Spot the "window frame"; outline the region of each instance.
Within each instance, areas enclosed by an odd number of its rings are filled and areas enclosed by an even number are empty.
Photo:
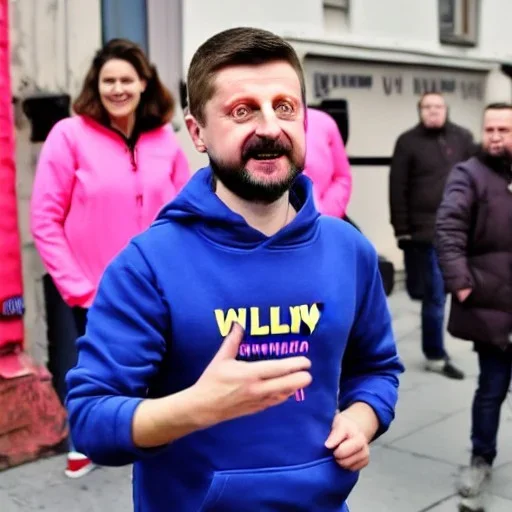
[[[475,46],[478,44],[479,34],[480,0],[438,0],[439,18],[439,39],[442,44],[456,45],[461,46]],[[451,13],[451,21],[443,20],[443,7],[448,8]]]
[[[337,9],[345,11],[348,11],[350,6],[350,0],[323,0],[323,7],[326,8],[330,8]]]
[[[101,20],[101,32],[103,45],[113,38],[123,38],[131,40],[140,46],[147,55],[149,51],[148,1],[149,0],[130,0],[130,6],[128,7],[125,0],[101,0],[100,4]]]

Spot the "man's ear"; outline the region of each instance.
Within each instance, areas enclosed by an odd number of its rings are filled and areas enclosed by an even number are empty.
[[[207,149],[206,144],[203,138],[203,129],[202,127],[195,117],[190,114],[186,114],[185,119],[186,125],[193,142],[197,150],[202,153],[205,153]]]

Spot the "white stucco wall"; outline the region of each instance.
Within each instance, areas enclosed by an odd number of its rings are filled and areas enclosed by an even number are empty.
[[[499,71],[499,63],[512,63],[512,37],[510,33],[511,0],[486,0],[481,2],[478,45],[474,47],[445,46],[439,42],[437,0],[351,0],[349,13],[324,11],[322,0],[260,0],[256,2],[225,0],[221,3],[208,0],[148,0],[149,53],[165,82],[177,93],[179,81],[185,77],[188,64],[197,47],[208,37],[223,29],[236,26],[254,26],[269,29],[285,37],[294,45],[302,59],[308,83],[308,100],[312,104],[324,97],[340,97],[349,100],[350,118],[350,139],[347,148],[350,156],[390,156],[396,136],[417,121],[415,78],[455,80],[457,88],[447,95],[452,118],[478,134],[482,106],[488,101],[510,100],[512,95],[511,81]],[[92,55],[101,44],[101,23],[100,0],[10,0],[13,93],[21,100],[36,91],[77,93]],[[20,226],[22,235],[27,311],[27,343],[35,343],[44,334],[40,329],[41,305],[39,282],[42,270],[28,230],[29,201],[35,162],[39,148],[29,142],[29,125],[17,108],[17,162]],[[388,219],[387,190],[388,169],[381,167],[353,167],[354,189],[349,211],[379,251],[401,266],[401,254],[396,249]],[[372,76],[372,87],[367,89],[331,87],[320,96],[315,95],[314,73],[361,74]],[[205,164],[206,158],[195,151],[183,124],[182,113],[178,109],[177,120],[181,125],[178,135],[194,170]]]

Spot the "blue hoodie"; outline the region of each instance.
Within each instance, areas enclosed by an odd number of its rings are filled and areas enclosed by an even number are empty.
[[[369,242],[346,222],[318,214],[313,203],[311,183],[304,175],[295,180],[290,199],[298,212],[294,220],[270,238],[249,226],[242,217],[230,210],[212,191],[212,171],[208,167],[196,173],[179,196],[164,209],[151,227],[132,241],[106,270],[89,316],[86,334],[78,341],[79,361],[68,374],[70,423],[76,448],[101,465],[122,465],[134,463],[134,500],[136,512],[302,512],[346,512],[345,502],[359,475],[339,467],[325,444],[337,408],[344,409],[357,400],[371,404],[380,421],[379,435],[387,429],[394,416],[399,374],[404,371],[396,352],[390,318],[378,268],[378,257]],[[193,386],[213,357],[234,320],[246,328],[238,359],[249,361],[303,355],[311,359],[312,384],[279,406],[198,431],[161,448],[146,450],[135,447],[131,435],[134,411],[143,399],[165,396]]]

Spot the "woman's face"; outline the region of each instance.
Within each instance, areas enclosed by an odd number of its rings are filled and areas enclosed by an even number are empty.
[[[141,95],[146,87],[146,81],[140,78],[135,69],[129,62],[121,59],[111,59],[104,64],[100,71],[98,87],[101,102],[108,113],[111,119],[121,119],[131,116],[135,111],[140,102]]]

